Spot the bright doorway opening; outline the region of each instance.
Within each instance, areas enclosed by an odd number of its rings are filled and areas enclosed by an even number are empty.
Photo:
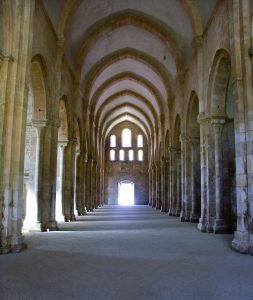
[[[123,181],[119,183],[118,184],[118,204],[121,205],[134,205],[134,183],[129,181]]]

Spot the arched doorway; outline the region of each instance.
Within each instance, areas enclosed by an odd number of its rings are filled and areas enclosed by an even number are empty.
[[[133,205],[135,204],[134,195],[134,183],[130,181],[126,180],[118,183],[118,204],[121,205]]]
[[[30,82],[28,94],[27,119],[26,124],[25,149],[24,170],[23,219],[24,219],[23,226],[23,230],[42,230],[42,212],[43,208],[42,197],[42,173],[43,163],[42,161],[45,129],[47,125],[46,104],[46,91],[44,75],[45,77],[45,69],[43,61],[39,55],[33,58],[31,65],[31,69]]]
[[[58,131],[58,137],[57,160],[57,169],[56,192],[56,205],[55,209],[56,209],[55,213],[56,217],[56,221],[65,221],[63,205],[64,197],[64,188],[65,168],[66,148],[68,144],[68,137],[69,133],[68,124],[67,112],[65,103],[66,99],[64,97],[60,100],[59,105],[59,119],[60,125]]]
[[[215,217],[213,229],[214,233],[220,233],[233,232],[236,228],[236,185],[235,178],[236,174],[235,155],[235,140],[234,117],[234,104],[232,88],[231,71],[231,61],[229,55],[225,50],[221,49],[216,54],[213,70],[213,81],[211,90],[209,107],[211,115],[211,122],[214,145],[215,169]]]

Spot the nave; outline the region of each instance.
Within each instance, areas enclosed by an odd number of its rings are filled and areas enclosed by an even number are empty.
[[[28,249],[18,254],[0,256],[0,300],[15,300],[19,299],[34,300],[82,299],[89,300],[179,300],[183,299],[206,300],[253,300],[252,278],[253,274],[252,257],[247,255],[239,255],[230,248],[233,236],[228,234],[217,235],[200,233],[194,224],[178,222],[177,217],[171,217],[147,206],[111,206],[107,205],[97,209],[85,216],[77,217],[77,221],[68,223],[59,222],[59,232],[33,232],[25,233]]]

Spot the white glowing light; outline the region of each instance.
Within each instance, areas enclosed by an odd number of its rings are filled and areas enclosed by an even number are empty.
[[[121,205],[134,205],[134,183],[132,182],[120,182],[118,186],[118,204]]]

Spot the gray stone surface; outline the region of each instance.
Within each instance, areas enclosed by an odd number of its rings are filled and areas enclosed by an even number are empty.
[[[18,254],[0,256],[0,300],[30,299],[35,300],[81,299],[92,300],[150,300],[182,299],[207,300],[253,300],[252,280],[253,276],[253,261],[251,256],[238,254],[230,249],[232,235],[213,235],[200,233],[194,224],[188,223],[180,223],[177,218],[168,216],[146,206],[121,207],[117,206],[105,206],[84,217],[79,217],[77,222],[59,224],[60,232],[38,233],[26,233],[26,240],[29,248],[25,251]]]

